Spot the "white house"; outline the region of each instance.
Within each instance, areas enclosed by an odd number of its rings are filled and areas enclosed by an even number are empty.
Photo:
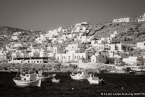
[[[42,42],[46,41],[46,39],[44,35],[43,34],[39,34],[41,35],[37,38],[35,40],[36,43],[44,43]]]
[[[94,55],[92,56],[91,57],[91,63],[96,63],[97,59],[97,57],[98,56]]]
[[[68,62],[78,62],[80,60],[89,58],[88,57],[88,56],[87,52],[81,53],[75,53],[75,51],[70,51],[66,53],[57,53],[55,57],[57,61],[58,60],[60,62],[65,62],[63,63]]]
[[[142,22],[145,21],[145,12],[143,15],[138,18],[138,22]]]
[[[137,61],[137,57],[135,56],[130,56],[127,58],[123,58],[123,62],[127,63],[125,64],[136,65]]]
[[[10,63],[30,63],[37,64],[44,63],[48,63],[48,58],[46,57],[30,57],[26,58],[15,58],[7,62]]]
[[[12,38],[10,39],[14,40],[18,40],[19,39],[18,36],[14,35],[10,37]]]
[[[81,38],[81,42],[86,43],[87,42],[91,42],[91,40],[89,36],[82,36]]]
[[[60,27],[56,30],[59,32],[61,32],[62,31],[62,27]]]
[[[53,34],[48,32],[49,33],[44,34],[45,37],[49,39],[53,39]]]
[[[118,44],[105,44],[105,48],[108,48],[108,50],[113,51],[123,51],[122,48],[122,44],[120,43],[116,43]]]
[[[117,36],[118,34],[118,32],[116,31],[112,34],[110,34],[110,39],[111,39]]]
[[[68,46],[64,49],[70,51],[75,51],[80,50],[79,45],[80,44],[77,43],[73,44],[68,44]]]
[[[95,47],[96,51],[103,51],[105,47],[104,44],[97,44],[97,43],[92,46]]]
[[[53,43],[57,43],[57,38],[53,38],[51,42]]]
[[[126,22],[130,22],[130,18],[128,17],[126,18],[114,19],[113,18],[113,23],[119,23]]]
[[[98,44],[102,44],[102,40],[100,39],[101,40],[96,40]]]
[[[61,40],[62,38],[65,42],[67,40],[66,35],[62,35]]]
[[[145,41],[143,42],[137,42],[137,48],[144,49],[145,49]]]
[[[65,41],[61,40],[63,39],[59,39],[57,40],[59,44],[61,44]]]

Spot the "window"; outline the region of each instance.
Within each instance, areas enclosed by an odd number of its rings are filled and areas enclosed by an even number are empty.
[[[39,61],[36,62],[39,63]]]

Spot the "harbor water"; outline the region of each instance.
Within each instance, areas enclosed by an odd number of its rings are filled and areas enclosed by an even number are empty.
[[[90,85],[88,81],[86,80],[76,81],[71,79],[70,77],[70,73],[56,73],[56,78],[58,78],[60,79],[60,83],[52,83],[50,78],[47,80],[43,82],[42,81],[41,87],[17,87],[13,81],[12,79],[15,77],[16,73],[1,72],[0,75],[0,97],[133,97],[141,97],[145,96],[145,75],[117,74],[95,74],[106,81],[105,82],[104,84],[94,85]]]

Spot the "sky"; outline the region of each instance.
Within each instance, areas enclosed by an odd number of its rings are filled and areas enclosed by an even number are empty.
[[[87,22],[92,25],[100,23],[109,22],[117,18],[122,18],[127,17],[136,18],[145,13],[145,0],[0,0],[0,27],[5,26],[7,26],[19,28],[27,30],[37,30],[46,31],[58,28],[59,27],[64,27],[62,28],[68,27],[77,23],[83,22]]]

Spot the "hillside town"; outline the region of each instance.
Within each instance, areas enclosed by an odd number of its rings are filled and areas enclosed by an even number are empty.
[[[0,53],[1,64],[5,63],[10,64],[53,64],[58,63],[62,65],[67,66],[71,64],[77,66],[78,68],[91,69],[95,69],[103,72],[122,73],[126,72],[127,68],[129,68],[134,71],[144,71],[145,47],[145,41],[139,42],[133,45],[130,45],[119,42],[114,41],[114,38],[120,33],[119,30],[112,31],[108,36],[100,37],[97,38],[90,34],[89,33],[93,30],[89,29],[92,27],[91,26],[90,24],[86,22],[81,22],[83,23],[78,23],[74,25],[67,28],[64,28],[60,27],[56,29],[47,31],[45,33],[43,32],[36,36],[35,40],[32,42],[27,41],[27,43],[17,42],[18,39],[19,41],[19,36],[25,32],[14,32],[10,40],[14,41],[12,42],[7,44],[3,47],[1,48]],[[112,23],[126,23],[131,22],[131,20],[128,16],[127,18],[113,19]],[[145,22],[145,14],[141,16],[135,21],[140,22]],[[6,35],[2,37],[7,37]]]

